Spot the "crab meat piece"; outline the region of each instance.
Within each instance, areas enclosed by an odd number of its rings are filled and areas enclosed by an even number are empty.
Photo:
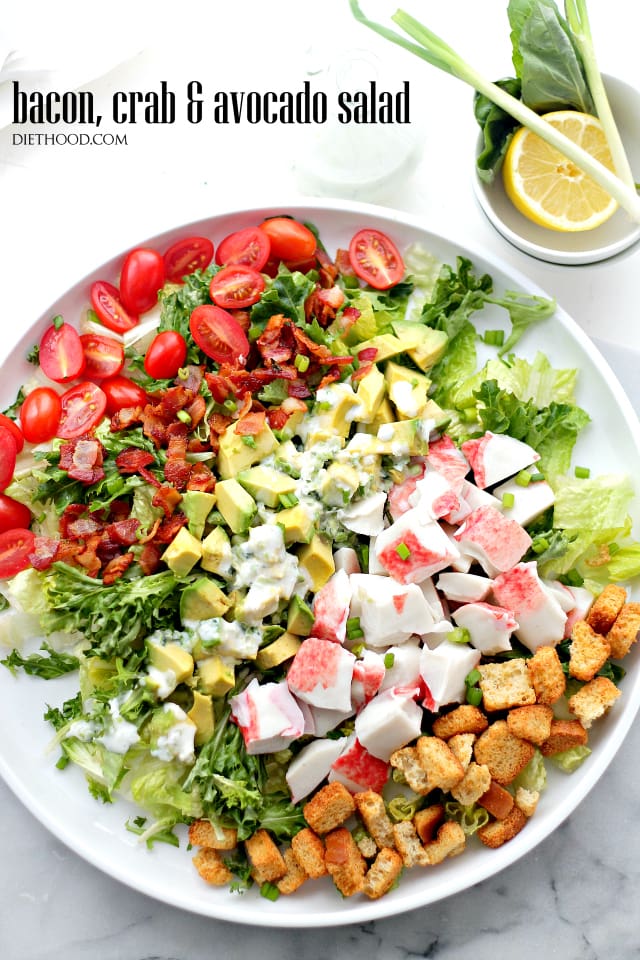
[[[293,804],[297,802],[311,793],[328,775],[332,765],[343,750],[344,744],[341,739],[323,739],[314,740],[302,749],[289,765],[285,775]]]
[[[519,640],[533,652],[540,646],[558,644],[564,637],[567,616],[555,597],[545,587],[538,576],[536,562],[521,563],[496,578],[493,587],[493,596],[497,603],[513,611],[519,625],[515,633]]]
[[[462,605],[452,613],[452,618],[458,626],[465,628],[469,631],[471,644],[483,654],[492,655],[511,649],[510,637],[518,625],[511,612],[503,608],[482,602],[475,602]]]
[[[357,573],[361,572],[360,565],[356,551],[350,547],[342,547],[334,552],[333,557],[336,572],[343,570],[348,574]]]
[[[420,634],[431,627],[435,621],[428,603],[419,587],[413,584],[402,586],[392,578],[366,574],[356,574],[351,577],[353,596],[351,610],[352,616],[358,616],[367,646],[376,647],[387,646],[393,643],[403,643],[413,634]]]
[[[436,471],[447,479],[456,492],[460,492],[463,481],[470,469],[469,464],[463,453],[455,444],[446,434],[430,444],[427,459],[430,468]]]
[[[559,581],[552,581],[545,579],[541,579],[542,586],[551,596],[555,598],[563,610],[567,614],[575,607],[576,603],[575,599],[569,589]]]
[[[388,577],[389,573],[378,559],[376,553],[376,542],[377,538],[373,537],[369,540],[368,568],[367,573],[371,574]]]
[[[340,741],[343,745],[343,752],[334,762],[328,777],[329,781],[341,781],[352,793],[370,789],[377,793],[381,792],[388,778],[389,768],[388,764],[372,755],[359,742],[355,734]]]
[[[518,523],[503,516],[499,510],[489,506],[482,506],[472,513],[454,535],[454,539],[459,543],[462,551],[474,557],[481,565],[487,574],[492,577],[499,573],[509,570],[518,563],[531,545],[531,537]]]
[[[494,489],[494,494],[501,500],[501,508],[505,516],[525,526],[554,504],[555,496],[551,486],[545,481],[534,481],[525,486],[520,485],[514,480],[510,480]],[[503,500],[504,494],[511,495],[514,499],[513,506],[505,507]]]
[[[427,688],[427,692],[423,704],[426,709],[436,712],[444,705],[464,702],[466,695],[465,677],[480,663],[481,655],[479,651],[467,644],[458,644],[445,640],[434,649],[424,646],[421,655],[421,675]]]
[[[446,572],[439,575],[437,587],[445,596],[448,600],[459,603],[469,603],[485,601],[491,590],[492,582],[490,578],[468,573]]]
[[[385,671],[384,656],[371,650],[365,649],[360,658],[354,663],[351,693],[353,710],[357,711],[370,701],[378,692],[383,682],[386,670]]]
[[[312,636],[342,644],[346,636],[346,624],[349,614],[352,593],[351,588],[350,577],[344,569],[335,573],[315,595],[313,603],[314,623],[312,629]]]
[[[466,480],[463,482],[461,494],[465,501],[471,508],[471,510],[475,510],[482,506],[492,506],[498,508],[501,506],[501,501],[496,497],[472,483]]]
[[[317,637],[309,637],[303,641],[290,666],[287,676],[287,681],[290,691],[299,699],[311,705],[325,709],[351,712],[351,683],[355,656],[337,643]]]
[[[414,687],[392,687],[377,696],[359,712],[355,722],[355,734],[362,745],[374,756],[382,760],[388,761],[392,753],[413,740],[420,735],[423,710],[415,701],[420,692],[420,686]]]
[[[231,716],[241,730],[248,755],[271,753],[286,748],[294,740],[303,734],[305,726],[304,716],[298,704],[290,692],[286,682],[259,684],[255,677],[243,691],[231,699]]]
[[[408,511],[411,507],[409,500],[415,491],[417,482],[424,476],[426,468],[426,462],[425,458],[416,458],[412,460],[412,468],[415,472],[406,477],[403,481],[392,486],[388,493],[387,502],[389,511],[393,520],[397,520],[401,515]]]
[[[564,589],[568,591],[573,598],[574,603],[571,609],[567,613],[564,636],[566,638],[570,637],[574,626],[577,621],[585,619],[594,601],[594,596],[590,591],[583,587],[564,587]]]
[[[305,736],[324,737],[329,732],[340,726],[343,722],[353,716],[353,710],[351,706],[348,710],[342,710],[324,709],[313,706],[299,699],[299,704],[305,720]]]
[[[430,576],[418,584],[430,608],[435,621],[438,622],[445,618],[446,612],[442,601],[434,585],[432,578]]]
[[[467,441],[462,444],[462,449],[472,468],[475,484],[482,489],[492,486],[524,469],[541,458],[531,446],[504,434],[497,434],[487,431],[483,437]]]
[[[385,658],[393,658],[391,665],[386,667],[385,674],[380,687],[380,692],[384,691],[393,687],[416,687],[421,683],[420,670],[420,660],[421,648],[419,643],[408,642],[400,646],[392,646],[386,651]]]
[[[436,520],[460,510],[460,501],[458,495],[449,482],[443,475],[435,471],[428,471],[423,477],[417,481],[415,489],[409,498],[410,507],[415,507],[423,521]]]
[[[445,568],[459,557],[459,551],[436,522],[423,523],[417,510],[413,508],[406,513],[378,536],[376,540],[376,556],[393,578],[403,583],[418,583]]]
[[[377,536],[384,528],[384,509],[387,497],[383,490],[369,495],[353,502],[347,507],[339,511],[339,517],[342,524],[349,530],[362,535]]]
[[[442,622],[435,624],[433,628],[425,634],[421,638],[424,645],[433,650],[440,646],[446,638],[446,635],[455,629],[454,624],[448,620],[443,620]]]

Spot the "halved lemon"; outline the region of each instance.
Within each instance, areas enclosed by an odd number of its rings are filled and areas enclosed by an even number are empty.
[[[508,148],[503,166],[503,179],[506,192],[511,201],[522,214],[539,225],[559,231],[585,231],[599,226],[612,216],[619,204],[591,178],[534,132],[523,126],[514,135]],[[593,116],[575,111],[557,111],[544,115],[544,119],[610,169],[614,169],[610,151],[600,121]]]

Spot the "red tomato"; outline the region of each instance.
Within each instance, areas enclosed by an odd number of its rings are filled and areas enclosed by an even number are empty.
[[[195,308],[190,317],[190,331],[198,347],[208,356],[220,363],[235,363],[245,365],[250,348],[245,332],[232,315],[220,307],[213,305],[204,305]]]
[[[18,425],[10,418],[0,412],[0,425],[8,430],[12,435],[16,443],[17,454],[21,452],[24,446],[24,436]]]
[[[396,284],[404,277],[405,268],[401,255],[391,240],[382,232],[374,229],[366,228],[357,232],[352,239],[349,248],[349,258],[353,269],[357,276],[376,289],[387,289]]]
[[[0,426],[0,491],[3,491],[11,482],[15,470],[17,450],[15,441],[12,433],[5,428]]]
[[[270,242],[271,256],[274,260],[288,262],[305,261],[312,257],[316,249],[316,238],[308,228],[298,221],[285,217],[276,217],[264,221],[260,226],[260,230],[268,237]]]
[[[11,498],[4,493],[0,493],[0,533],[17,528],[26,528],[30,525],[32,517],[30,510],[23,504]]]
[[[101,388],[106,397],[106,412],[108,416],[112,416],[121,409],[139,406],[145,406],[148,401],[147,393],[140,386],[124,376],[116,376],[101,383]]]
[[[138,315],[146,312],[153,308],[158,302],[158,292],[164,284],[165,274],[164,260],[160,253],[150,248],[136,248],[127,254],[122,269],[120,279],[120,297],[126,309],[132,313]]]
[[[124,350],[122,343],[112,338],[93,333],[81,335],[80,339],[84,350],[85,362],[84,375],[90,379],[102,379],[117,375],[122,370],[125,361]]]
[[[260,272],[269,258],[270,252],[270,245],[268,236],[257,227],[249,227],[233,233],[225,238],[218,247],[216,255],[216,263],[220,265],[232,265],[242,264],[251,267]]]
[[[261,294],[265,288],[265,280],[257,270],[242,264],[224,266],[212,279],[209,290],[211,298],[218,306],[228,309],[239,308],[245,308],[254,304],[260,299]]]
[[[158,379],[172,378],[176,376],[179,370],[185,363],[187,352],[187,345],[183,336],[177,331],[168,330],[157,334],[149,346],[145,355],[144,364],[144,369],[149,376]]]
[[[197,270],[207,268],[214,256],[214,245],[208,238],[195,236],[181,239],[171,246],[164,254],[164,263],[166,280],[175,283],[181,282],[184,276]]]
[[[104,414],[106,406],[106,396],[102,389],[93,383],[86,381],[72,387],[61,396],[61,416],[56,436],[62,439],[73,439],[86,433],[98,423]]]
[[[115,332],[123,333],[137,325],[139,321],[138,316],[128,312],[122,304],[119,290],[112,284],[106,281],[97,281],[91,287],[90,296],[93,308],[101,321],[107,328]]]
[[[14,528],[0,533],[0,579],[10,578],[30,566],[29,555],[34,551],[35,535],[29,529]]]
[[[60,396],[52,389],[48,387],[38,387],[28,394],[21,407],[20,414],[21,429],[25,439],[30,443],[42,443],[52,439],[56,434],[61,414],[61,403]]]
[[[56,382],[62,383],[74,379],[79,376],[84,368],[85,360],[81,341],[78,333],[70,324],[63,322],[58,326],[52,324],[45,332],[41,339],[39,349],[39,359],[40,367],[48,378]]]

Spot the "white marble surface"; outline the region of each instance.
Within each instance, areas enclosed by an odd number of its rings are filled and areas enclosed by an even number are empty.
[[[0,782],[0,957],[4,960],[190,960],[207,956],[283,958],[436,958],[440,960],[492,960],[497,956],[575,960],[630,960],[640,952],[636,905],[640,892],[640,779],[637,762],[640,740],[636,726],[594,790],[563,826],[524,859],[473,889],[405,916],[323,932],[266,930],[205,919],[159,904],[100,873],[54,839]],[[101,69],[105,69],[104,47],[113,44],[113,63],[140,50],[134,58],[87,86],[105,98],[118,89],[149,89],[164,78],[177,89],[187,79],[199,78],[214,88],[258,89],[298,87],[313,59],[327,57],[326,51],[364,47],[382,54],[389,76],[410,80],[423,131],[424,149],[417,171],[370,198],[422,216],[429,228],[501,258],[553,294],[589,335],[596,337],[640,410],[637,299],[640,248],[593,267],[568,268],[535,261],[506,244],[487,223],[473,199],[470,176],[475,129],[469,110],[470,92],[459,83],[382,45],[349,21],[345,0],[328,0],[309,18],[293,0],[239,0],[223,7],[195,0],[181,15],[167,1],[86,5],[71,0],[45,5],[29,0],[3,12],[0,51],[17,47],[45,66],[76,65],[76,83],[87,63],[86,51],[102,35]],[[12,146],[10,128],[0,132],[0,259],[3,290],[0,355],[4,357],[19,334],[72,282],[115,252],[162,229],[228,207],[275,202],[301,194],[295,169],[306,146],[303,129],[188,127],[183,121],[170,128],[128,128],[129,146],[112,150]],[[406,4],[492,77],[508,73],[510,65],[504,0],[454,0],[442,5]],[[625,0],[591,0],[589,6],[602,69],[638,85],[637,49],[638,15]],[[362,0],[366,9],[392,12],[394,4]]]

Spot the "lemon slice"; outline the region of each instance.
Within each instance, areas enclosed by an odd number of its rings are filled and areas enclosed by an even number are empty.
[[[562,232],[590,230],[604,223],[617,209],[618,203],[591,178],[534,132],[523,126],[514,135],[507,151],[503,167],[503,179],[506,192],[511,201],[522,214],[539,225]],[[614,169],[610,151],[600,121],[593,116],[575,111],[556,111],[545,115],[544,119],[610,169]]]

